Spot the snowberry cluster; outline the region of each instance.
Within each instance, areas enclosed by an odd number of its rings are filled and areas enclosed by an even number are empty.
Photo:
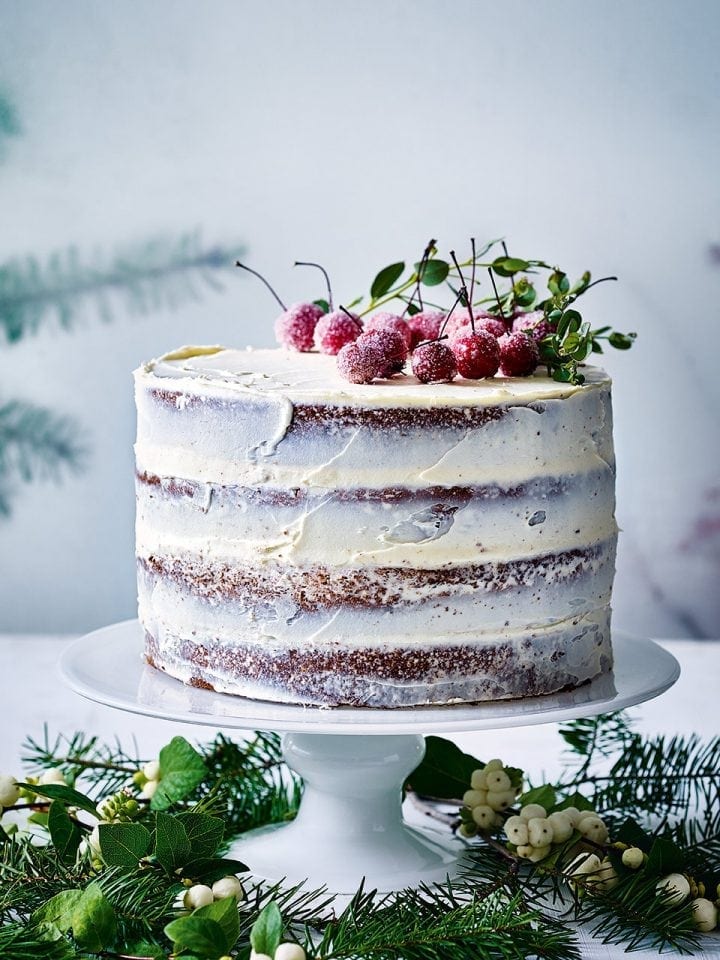
[[[250,951],[249,960],[306,960],[306,955],[304,950],[300,945],[289,942],[282,942],[277,947],[272,957],[268,954],[258,953],[254,949]]]
[[[183,897],[183,906],[188,910],[194,910],[219,900],[233,897],[239,902],[245,898],[244,888],[236,876],[228,875],[218,880],[211,886],[200,884],[194,884],[187,889]]]
[[[581,836],[601,845],[608,840],[608,829],[600,817],[593,811],[580,811],[572,805],[549,814],[541,804],[531,803],[521,808],[519,815],[509,817],[504,826],[506,836],[510,845],[515,848],[518,856],[535,863],[543,859],[550,853],[553,846],[564,843],[577,831]]]
[[[19,798],[20,794],[20,789],[17,781],[15,777],[11,775],[0,774],[0,816],[5,808],[13,806]]]
[[[152,799],[159,785],[161,777],[160,765],[158,760],[153,760],[148,762],[139,770],[133,775],[133,781],[140,790],[141,796],[146,799]]]
[[[515,770],[508,771],[501,759],[492,759],[482,768],[475,770],[471,777],[471,788],[464,793],[460,832],[463,837],[470,837],[476,835],[478,831],[487,831],[502,824],[500,813],[510,807],[514,802],[521,789]]]
[[[702,932],[710,932],[718,926],[718,909],[720,905],[720,883],[716,891],[718,898],[714,903],[705,896],[706,891],[703,882],[698,883],[690,876],[678,873],[672,873],[661,878],[656,885],[656,892],[668,903],[680,905],[691,899],[691,905],[695,927]]]
[[[107,823],[115,823],[130,822],[136,818],[141,810],[140,805],[127,787],[115,794],[106,798],[97,806],[96,811],[100,820]]]

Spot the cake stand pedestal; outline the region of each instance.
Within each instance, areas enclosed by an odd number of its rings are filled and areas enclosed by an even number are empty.
[[[305,779],[305,792],[295,821],[250,832],[235,843],[228,854],[245,862],[257,879],[295,883],[306,880],[314,887],[323,885],[336,894],[352,894],[364,878],[367,887],[388,892],[423,883],[441,882],[463,871],[463,842],[406,825],[401,818],[401,787],[407,775],[421,762],[425,746],[422,734],[495,729],[569,720],[614,711],[657,697],[676,681],[680,672],[676,659],[653,642],[614,633],[615,671],[575,690],[537,698],[476,704],[386,710],[370,708],[325,708],[254,701],[187,686],[146,665],[142,657],[143,635],[137,620],[108,626],[78,639],[65,650],[60,665],[65,679],[76,692],[92,700],[118,709],[181,722],[225,728],[282,731],[285,761]]]

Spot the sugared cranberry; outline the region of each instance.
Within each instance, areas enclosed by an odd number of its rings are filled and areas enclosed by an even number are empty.
[[[280,345],[297,351],[306,352],[313,349],[315,328],[319,320],[323,315],[321,307],[311,303],[299,303],[291,306],[277,317],[274,328],[277,341]]]
[[[371,332],[379,330],[392,330],[402,335],[409,350],[411,343],[411,332],[407,323],[402,317],[386,312],[378,312],[370,317],[366,322],[365,327],[365,332]]]
[[[481,329],[491,333],[494,337],[499,338],[509,332],[509,326],[501,318],[491,315],[485,315],[476,322],[476,329]]]
[[[365,333],[359,338],[359,342],[374,344],[379,348],[386,362],[382,376],[389,377],[403,370],[408,354],[408,348],[401,334],[390,329],[372,331]]]
[[[455,356],[458,371],[461,376],[468,379],[478,379],[494,376],[498,369],[500,361],[500,346],[497,339],[486,330],[477,330],[476,333],[469,332],[455,338],[452,342],[452,351]]]
[[[411,334],[410,350],[414,350],[417,345],[424,341],[437,339],[445,316],[442,312],[435,311],[428,312],[424,311],[407,318],[406,322],[410,330]]]
[[[546,336],[554,331],[554,327],[544,317],[543,311],[523,312],[514,319],[512,327],[513,332],[524,332],[528,334],[538,343]]]
[[[466,308],[456,308],[450,315],[444,328],[444,332],[451,341],[457,336],[466,332],[466,328],[471,329],[471,324],[469,312]]]
[[[322,316],[317,323],[314,334],[314,343],[318,350],[325,354],[336,355],[343,346],[356,340],[363,330],[363,325],[359,318],[354,315],[350,315],[341,310],[337,310]]]
[[[452,350],[445,343],[437,341],[419,345],[412,355],[412,370],[417,379],[424,383],[449,382],[453,380],[457,373],[457,367],[455,357]]]
[[[383,377],[387,361],[379,345],[362,337],[365,342],[355,341],[343,346],[337,355],[337,365],[340,375],[351,383],[362,384],[371,383],[374,379]]]
[[[513,377],[522,377],[531,375],[535,370],[539,361],[539,353],[537,344],[531,336],[524,332],[512,332],[501,338],[498,342],[500,346],[500,371],[504,376]]]

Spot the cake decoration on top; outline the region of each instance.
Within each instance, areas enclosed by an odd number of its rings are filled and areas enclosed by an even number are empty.
[[[362,384],[403,374],[408,360],[416,377],[423,383],[449,382],[459,376],[465,379],[485,379],[500,374],[506,377],[528,377],[542,364],[555,381],[577,385],[585,383],[581,367],[591,353],[603,354],[602,340],[617,349],[629,350],[637,334],[622,333],[605,326],[593,329],[574,306],[579,297],[593,286],[617,278],[611,275],[593,281],[588,270],[572,285],[566,272],[542,260],[510,257],[505,241],[493,239],[478,251],[472,237],[470,257],[460,264],[453,249],[448,260],[438,256],[437,240],[429,240],[419,261],[408,271],[403,260],[382,268],[372,281],[368,300],[361,296],[335,310],[329,278],[325,269],[318,263],[296,261],[295,266],[314,266],[323,272],[327,286],[327,298],[286,306],[266,279],[255,270],[237,261],[236,265],[260,278],[283,309],[274,324],[278,344],[292,350],[336,355],[339,373],[351,383]],[[449,308],[423,297],[423,288],[437,288],[445,285],[454,297]],[[487,270],[493,292],[476,298],[477,268]],[[535,275],[545,270],[547,294],[540,300]],[[399,313],[377,310],[397,300]],[[490,260],[484,258],[500,243],[503,253]],[[497,280],[508,281],[507,289],[499,290]],[[471,270],[468,285],[462,269]]]

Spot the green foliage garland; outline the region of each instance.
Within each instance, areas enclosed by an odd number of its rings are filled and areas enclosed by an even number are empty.
[[[278,736],[261,732],[240,744],[221,735],[199,750],[176,736],[155,761],[145,762],[116,743],[108,746],[82,733],[27,741],[24,761],[33,774],[18,786],[0,776],[0,793],[9,809],[24,811],[0,825],[0,956],[9,960],[32,958],[191,958],[203,960],[248,956],[250,947],[271,956],[282,940],[300,945],[309,958],[344,960],[359,956],[383,960],[443,960],[542,956],[550,960],[570,960],[580,955],[571,920],[582,920],[601,938],[633,948],[644,945],[692,952],[699,943],[692,907],[656,892],[658,880],[670,873],[686,874],[697,892],[713,899],[720,874],[720,798],[717,791],[720,739],[702,743],[697,737],[644,740],[621,714],[570,723],[559,730],[569,749],[556,784],[531,785],[517,803],[546,803],[547,810],[596,805],[612,828],[612,841],[595,845],[577,833],[538,863],[525,862],[497,828],[482,832],[468,844],[468,868],[458,881],[385,895],[360,888],[345,909],[338,913],[326,891],[258,884],[247,877],[246,866],[223,856],[231,839],[246,830],[295,817],[301,797],[302,782],[283,764]],[[442,738],[430,737],[424,761],[408,779],[406,794],[433,816],[458,828],[462,792],[485,765]],[[609,858],[616,881],[609,887],[573,868],[580,846]],[[245,889],[240,896],[212,896],[211,884],[239,872]],[[628,847],[638,851],[641,867],[628,869],[622,856]],[[522,770],[504,768],[516,793],[522,788]],[[195,890],[207,891],[209,899],[196,907],[187,899]]]

